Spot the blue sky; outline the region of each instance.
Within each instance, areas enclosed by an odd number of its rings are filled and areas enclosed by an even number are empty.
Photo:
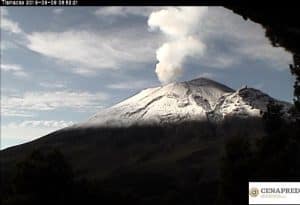
[[[167,82],[189,80],[202,76],[216,80],[236,89],[246,85],[257,88],[281,100],[292,101],[292,91],[293,79],[289,71],[288,64],[292,62],[292,55],[280,48],[275,48],[270,45],[261,26],[246,20],[221,7],[193,8],[185,14],[183,8],[159,7],[71,7],[67,8],[49,7],[6,8],[1,7],[1,148],[26,142],[58,129],[87,119],[99,110],[112,105],[148,87],[158,86]],[[173,76],[167,76],[167,81],[163,81],[159,72],[155,72],[158,62],[165,63],[170,63],[177,68],[170,67],[170,73],[175,72]],[[184,42],[191,37],[199,46],[191,44],[192,48],[188,48]],[[171,49],[156,51],[165,46]],[[174,45],[179,49],[172,49]]]

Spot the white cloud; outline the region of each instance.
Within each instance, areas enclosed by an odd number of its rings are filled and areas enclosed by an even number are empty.
[[[70,126],[74,124],[72,121],[56,120],[34,120],[32,121],[25,121],[18,123],[10,123],[1,127],[1,149],[11,146],[26,142],[31,141],[52,132],[62,128]]]
[[[1,21],[1,29],[2,29],[9,32],[16,33],[21,33],[22,31],[17,22],[15,22],[6,18],[2,18]]]
[[[59,14],[60,14],[65,10],[62,8],[55,8],[54,10],[53,8],[53,13],[58,15]]]
[[[18,89],[14,88],[10,88],[2,86],[1,87],[1,93],[2,95],[6,93],[15,93],[13,94],[18,93]]]
[[[38,84],[41,85],[39,86],[46,88],[51,88],[49,89],[54,88],[62,88],[66,87],[65,83],[55,82],[42,82]]]
[[[11,117],[16,117],[31,118],[37,116],[33,113],[31,113],[25,110],[21,110],[17,108],[8,108],[3,106],[3,103],[1,109],[1,114],[2,116]]]
[[[20,123],[9,123],[8,125],[2,126],[4,127],[11,128],[15,128],[32,127],[44,127],[57,128],[61,128],[70,126],[74,124],[74,122],[73,121],[69,121],[59,120],[61,121],[53,120],[27,120]]]
[[[207,46],[207,50],[205,52],[203,57],[199,57],[199,61],[204,65],[214,68],[229,68],[235,65],[242,65],[245,59],[259,61],[263,61],[276,69],[283,69],[288,67],[288,64],[292,62],[292,55],[284,50],[283,48],[277,48],[273,47],[265,36],[265,30],[260,25],[250,21],[246,21],[240,16],[226,9],[219,7],[209,7],[207,13],[204,18],[205,20],[198,27],[198,34]]]
[[[5,8],[1,7],[1,24],[0,26],[2,30],[7,31],[9,32],[18,34],[23,32],[21,28],[20,28],[18,23],[12,20],[8,19],[8,10]]]
[[[235,53],[236,51],[236,47],[230,48],[228,49],[231,50],[226,52],[216,46],[215,48],[214,42],[206,42],[204,41],[206,48],[204,51],[202,56],[198,56],[197,61],[201,66],[205,66],[210,68],[221,69],[227,69],[240,64],[242,59],[244,58],[243,54],[239,53]],[[228,45],[229,48],[232,45]]]
[[[154,86],[154,83],[152,83],[145,81],[127,81],[129,82],[124,82],[108,84],[106,87],[111,89],[122,90],[127,90],[138,89],[142,89],[147,88],[151,86]]]
[[[24,69],[19,65],[13,64],[12,64],[2,64],[1,66],[1,70],[4,71],[20,71]]]
[[[24,77],[26,78],[30,76],[24,71],[24,69],[21,65],[13,64],[1,64],[1,71],[5,72],[9,72],[13,74],[15,76],[20,78],[24,78]]]
[[[156,10],[163,8],[164,7],[157,7],[159,6],[153,7],[155,6],[139,7],[132,6],[126,7],[118,6],[115,6],[111,7],[101,7],[97,9],[96,10],[94,13],[96,16],[101,17],[114,17],[112,16],[118,17],[122,17],[130,15],[143,16],[147,17],[150,13]]]
[[[217,76],[217,75],[213,73],[205,72],[203,73],[202,73],[196,77],[198,78],[202,78],[200,77],[206,78],[210,78],[210,79],[218,77]]]
[[[94,76],[96,71],[96,69],[91,69],[88,67],[74,67],[76,68],[72,68],[73,72],[82,76],[89,77]]]
[[[55,92],[28,92],[20,96],[3,96],[1,103],[1,111],[3,116],[20,116],[28,114],[30,115],[32,111],[42,111],[53,110],[61,108],[66,108],[83,111],[93,109],[97,109],[102,108],[102,103],[109,97],[103,93],[75,92],[69,91],[57,91]]]
[[[36,127],[27,127],[20,129],[19,127],[18,129],[10,127],[2,126],[1,131],[1,149],[3,149],[12,146],[28,142],[39,138],[43,136],[56,130],[58,129],[56,128],[48,128],[42,127],[44,128]]]
[[[27,46],[30,49],[43,55],[54,58],[67,64],[68,67],[71,67],[73,72],[84,75],[91,75],[99,69],[117,69],[131,62],[140,63],[150,62],[154,60],[154,50],[156,44],[150,41],[145,41],[145,36],[136,34],[138,36],[132,35],[137,31],[132,30],[119,33],[100,33],[92,32],[71,30],[73,31],[57,32],[36,32],[28,35],[27,37],[29,42]]]
[[[17,46],[12,42],[8,40],[1,39],[1,46],[0,44],[1,48],[1,55],[3,55],[4,50],[13,49],[17,48]]]
[[[250,56],[248,57],[254,60],[260,60],[265,61],[269,64],[274,68],[280,70],[285,70],[289,67],[287,66],[292,63],[292,55],[286,51],[285,50],[285,49],[280,47],[278,48],[274,48],[269,42],[261,41],[261,43],[258,42],[254,44],[250,44],[250,45],[238,48],[237,51],[241,53],[245,56]]]

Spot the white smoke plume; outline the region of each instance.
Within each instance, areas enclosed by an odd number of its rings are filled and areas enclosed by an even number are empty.
[[[169,41],[163,44],[156,52],[156,57],[159,62],[156,65],[156,72],[159,79],[162,83],[166,83],[170,82],[174,80],[179,76],[180,76],[183,70],[183,64],[187,56],[193,56],[202,54],[205,48],[205,44],[199,40],[196,36],[197,29],[203,18],[207,10],[207,7],[173,7],[151,13],[148,20],[148,24],[150,29],[154,29],[158,28],[168,37]]]

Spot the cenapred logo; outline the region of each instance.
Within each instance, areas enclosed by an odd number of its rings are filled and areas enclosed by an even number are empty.
[[[250,187],[249,194],[251,197],[257,197],[259,194],[259,189],[255,187],[252,187],[251,189]]]
[[[300,182],[249,182],[249,204],[300,204]]]

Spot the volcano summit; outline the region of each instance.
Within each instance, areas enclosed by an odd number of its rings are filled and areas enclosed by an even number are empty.
[[[150,88],[143,90],[137,94],[111,107],[100,111],[92,117],[86,122],[74,126],[102,126],[106,127],[138,125],[154,124],[177,123],[187,121],[218,121],[230,117],[260,117],[262,113],[266,110],[267,105],[271,100],[283,105],[285,111],[290,107],[289,103],[283,102],[276,100],[259,90],[245,87],[237,90],[234,90],[222,84],[206,78],[199,78],[190,81],[177,83],[171,83],[164,86]]]

